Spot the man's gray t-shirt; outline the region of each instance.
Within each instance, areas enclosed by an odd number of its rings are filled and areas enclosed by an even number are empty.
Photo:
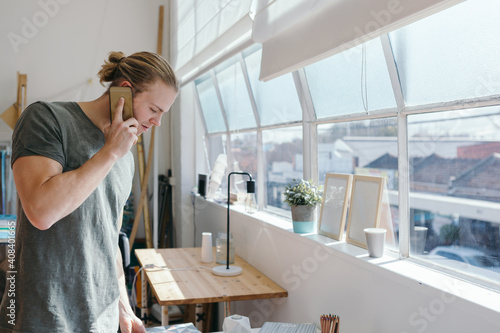
[[[0,310],[0,332],[47,333],[103,332],[108,333],[118,331],[118,309],[119,291],[116,267],[120,213],[131,191],[134,169],[133,156],[130,152],[116,162],[105,178],[79,208],[44,231],[35,228],[26,217],[19,202],[15,248],[15,268],[10,275],[15,277],[15,293],[4,293]],[[104,146],[104,135],[83,112],[77,103],[69,102],[44,103],[38,102],[28,107],[21,116],[13,133],[12,152],[12,163],[22,156],[42,155],[58,162],[63,166],[64,173],[78,168]],[[6,308],[13,303],[15,311]]]

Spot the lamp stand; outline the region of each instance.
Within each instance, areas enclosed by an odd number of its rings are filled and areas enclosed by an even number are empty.
[[[212,274],[220,276],[236,276],[242,274],[242,268],[238,266],[231,265],[229,264],[230,254],[230,192],[230,176],[233,174],[247,175],[251,179],[247,183],[247,193],[255,193],[255,182],[250,174],[246,172],[232,172],[228,174],[228,183],[227,206],[227,244],[226,248],[227,252],[226,261],[226,265],[217,266],[212,269]]]
[[[220,265],[222,266],[217,266],[212,269],[212,273],[215,275],[222,276],[236,276],[241,274],[242,272],[242,268],[238,266],[230,265],[228,269],[226,265]]]

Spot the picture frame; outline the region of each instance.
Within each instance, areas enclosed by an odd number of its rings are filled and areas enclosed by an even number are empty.
[[[351,191],[352,175],[345,174],[327,173],[325,179],[324,190],[320,216],[318,223],[318,233],[325,236],[341,241],[343,239],[345,226]]]
[[[346,242],[367,249],[366,239],[364,233],[364,228],[375,228],[380,226],[380,215],[383,198],[383,194],[385,179],[382,177],[354,175],[352,182],[352,187],[347,225],[346,238]]]

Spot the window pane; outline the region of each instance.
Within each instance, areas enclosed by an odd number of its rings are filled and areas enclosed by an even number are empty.
[[[362,46],[351,49],[306,67],[305,68],[306,75],[317,118],[321,118],[346,114],[365,112],[365,104],[370,111],[396,107],[396,104],[380,40],[377,38],[365,44],[366,48],[366,91],[362,75]]]
[[[241,171],[250,173],[256,182],[258,178],[257,169],[257,137],[256,132],[249,132],[247,133],[243,133],[231,134],[231,148],[233,163],[231,171]],[[246,176],[234,175],[231,181],[234,185],[233,189],[236,189],[236,193],[243,193],[246,198],[246,181],[250,179]]]
[[[263,147],[267,172],[267,206],[270,206],[290,210],[289,206],[283,202],[284,198],[282,194],[286,184],[294,178],[303,178],[303,160],[302,131],[302,127],[288,127],[284,128],[263,131]]]
[[[203,115],[207,129],[207,133],[213,133],[226,131],[226,127],[217,95],[213,82],[210,75],[207,75],[199,79],[195,80],[195,84]]]
[[[411,237],[412,254],[434,262],[488,278],[500,279],[500,184],[499,180],[500,168],[500,108],[497,106],[485,108],[408,116],[409,150],[411,173],[410,179]],[[458,262],[466,263],[458,266]]]
[[[209,143],[208,152],[208,160],[211,170],[214,166],[217,158],[220,154],[226,154],[226,135],[214,135],[208,137],[208,145]]]
[[[398,243],[399,220],[398,205],[398,175],[397,122],[395,118],[382,119],[318,125],[318,165],[319,183],[324,185],[325,177],[328,172],[348,174],[355,174],[384,177],[386,181],[386,188],[383,207],[381,213],[381,226],[389,231],[386,236],[386,245],[395,249]]]
[[[292,74],[286,74],[266,82],[259,81],[261,54],[261,48],[254,52],[252,47],[248,52],[244,52],[245,60],[251,87],[254,98],[260,118],[260,122],[262,126],[298,121],[302,120],[302,110],[293,79]]]
[[[216,70],[216,75],[222,101],[227,118],[230,131],[231,130],[236,130],[256,127],[256,123],[255,118],[248,93],[240,63],[236,58],[233,58]]]
[[[208,137],[208,149],[207,156],[210,167],[210,177],[208,193],[208,197],[223,200],[220,198],[227,196],[227,162],[226,145],[227,135],[215,135]],[[217,161],[221,162],[221,164],[217,166]]]
[[[500,43],[498,37],[500,33],[500,22],[497,17],[500,10],[500,1],[478,0],[470,0],[391,33],[390,38],[406,103],[410,105],[415,105],[500,94],[500,63],[497,58],[500,53]]]

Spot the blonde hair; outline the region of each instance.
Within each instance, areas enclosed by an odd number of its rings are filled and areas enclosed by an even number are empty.
[[[110,53],[107,61],[102,65],[101,69],[98,73],[99,80],[102,85],[107,82],[111,82],[110,86],[117,86],[123,81],[128,81],[132,84],[134,92],[140,92],[146,90],[148,86],[158,79],[159,79],[169,86],[173,87],[177,93],[179,90],[179,83],[172,68],[166,60],[158,54],[149,52],[139,52],[126,56],[123,52],[115,51]]]

